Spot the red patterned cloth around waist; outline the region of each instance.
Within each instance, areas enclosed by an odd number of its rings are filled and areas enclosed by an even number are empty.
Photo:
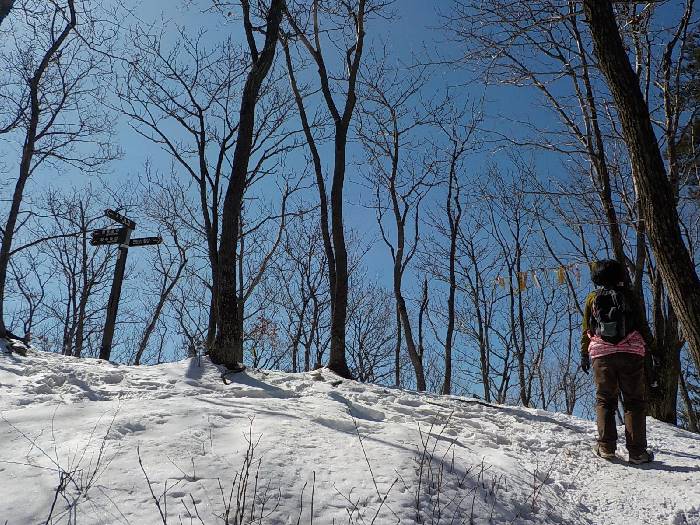
[[[600,336],[595,335],[591,335],[590,343],[588,349],[590,358],[593,359],[607,355],[621,352],[634,354],[644,356],[646,352],[645,344],[641,334],[637,331],[633,331],[617,344],[612,344],[603,340]]]

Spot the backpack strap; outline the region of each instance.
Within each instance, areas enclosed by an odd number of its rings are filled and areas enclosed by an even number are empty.
[[[590,302],[590,315],[588,321],[588,331],[594,334],[597,333],[598,322],[596,318],[597,314],[596,299],[598,295],[604,288],[597,288],[590,293],[588,299],[586,300]]]

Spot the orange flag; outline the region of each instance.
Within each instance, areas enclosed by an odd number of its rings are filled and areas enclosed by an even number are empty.
[[[526,272],[518,272],[517,276],[518,278],[518,287],[519,291],[523,291],[527,289],[527,277],[528,273]]]

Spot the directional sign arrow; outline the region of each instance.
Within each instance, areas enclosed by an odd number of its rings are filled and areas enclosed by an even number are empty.
[[[131,239],[129,242],[129,246],[136,247],[134,246],[154,245],[162,243],[163,240],[161,236],[155,237],[147,237]]]
[[[122,228],[106,228],[104,229],[98,229],[92,231],[92,237],[94,238],[115,235],[120,235]]]
[[[115,211],[107,208],[104,212],[106,216],[132,230],[136,229],[136,223],[132,220],[122,215]]]

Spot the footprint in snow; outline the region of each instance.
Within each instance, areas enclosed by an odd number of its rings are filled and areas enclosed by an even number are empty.
[[[121,383],[124,378],[123,374],[118,372],[111,372],[113,373],[108,373],[101,377],[101,379],[104,383],[113,385],[116,384]]]
[[[354,423],[351,420],[347,419],[344,420],[321,416],[318,416],[311,419],[314,422],[324,426],[331,429],[346,433],[355,433],[356,431]]]
[[[118,440],[122,439],[127,435],[145,431],[146,427],[141,423],[133,421],[129,421],[122,423],[116,424],[112,429],[108,435],[108,439],[114,439]]]
[[[418,407],[423,405],[423,404],[420,400],[409,398],[399,398],[395,401],[401,405],[413,407]]]
[[[328,392],[328,397],[343,404],[347,407],[350,414],[353,418],[379,422],[384,421],[386,417],[384,412],[362,405],[352,402],[337,392]]]

